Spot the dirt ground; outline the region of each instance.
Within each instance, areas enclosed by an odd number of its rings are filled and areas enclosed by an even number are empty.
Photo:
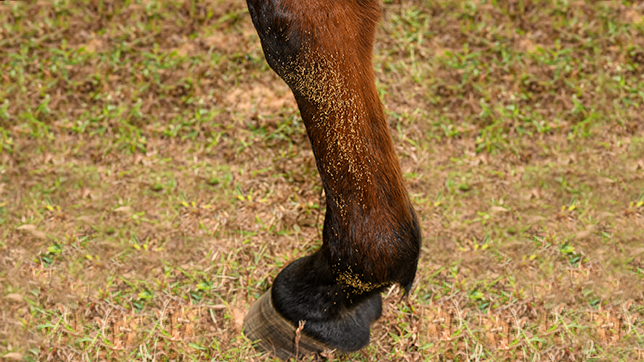
[[[0,3],[0,359],[34,361],[266,361],[272,358],[254,350],[241,331],[244,314],[285,265],[319,247],[325,206],[316,166],[297,107],[289,89],[267,66],[243,0],[57,0]],[[644,4],[630,1],[583,1],[385,0],[373,60],[379,90],[409,192],[421,220],[423,247],[415,289],[405,300],[396,286],[384,294],[384,316],[372,326],[371,344],[360,352],[325,356],[329,361],[631,361],[644,359],[644,47]]]

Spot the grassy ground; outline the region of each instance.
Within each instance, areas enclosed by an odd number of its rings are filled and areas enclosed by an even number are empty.
[[[0,359],[38,361],[172,361],[267,360],[241,334],[242,316],[284,265],[319,246],[324,205],[315,163],[296,105],[286,86],[267,66],[243,1],[221,0],[56,0],[32,2],[2,2],[0,11]],[[409,298],[401,301],[397,288],[386,294],[384,316],[373,326],[371,345],[357,353],[329,357],[340,361],[497,360],[518,361],[643,360],[644,352],[644,6],[640,2],[385,0],[374,60],[379,89],[408,187],[421,220],[424,240],[416,287]]]

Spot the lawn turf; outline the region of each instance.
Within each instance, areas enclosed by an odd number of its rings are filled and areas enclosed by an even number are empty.
[[[244,2],[227,0],[54,0],[0,4],[0,358],[31,361],[263,361],[272,359],[254,350],[241,331],[244,314],[286,264],[319,248],[325,204],[315,162],[296,104],[287,86],[267,66]],[[385,1],[374,54],[377,85],[410,194],[421,221],[423,245],[415,289],[405,300],[397,287],[384,295],[384,316],[372,326],[372,343],[359,353],[329,355],[329,361],[571,361],[590,360],[631,361],[644,358],[644,7],[640,1]]]

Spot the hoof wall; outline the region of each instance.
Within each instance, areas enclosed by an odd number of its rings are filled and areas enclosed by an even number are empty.
[[[299,332],[299,342],[296,343],[297,328],[294,326],[279,313],[275,309],[272,302],[271,289],[269,289],[252,305],[244,320],[244,332],[249,339],[254,342],[256,349],[268,352],[275,357],[285,360],[322,352],[334,349],[333,347],[315,340],[302,332]]]

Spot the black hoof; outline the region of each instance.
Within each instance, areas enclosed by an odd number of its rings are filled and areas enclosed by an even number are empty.
[[[379,294],[366,300],[358,306],[344,314],[341,318],[331,318],[327,320],[301,319],[304,327],[298,332],[300,321],[295,325],[276,310],[273,304],[272,289],[268,289],[251,307],[244,320],[244,333],[250,340],[254,342],[257,349],[269,353],[273,356],[285,360],[296,358],[331,350],[337,350],[341,352],[349,352],[358,350],[366,346],[369,342],[370,324],[381,316],[381,299]]]
[[[254,342],[257,349],[268,352],[273,356],[281,359],[286,360],[312,354],[320,353],[326,350],[331,350],[335,348],[325,344],[314,339],[302,332],[298,333],[296,327],[275,310],[272,301],[270,288],[266,293],[261,296],[251,307],[244,320],[244,333],[250,340]]]
[[[347,292],[346,287],[337,283],[333,274],[318,252],[312,255],[302,258],[290,264],[277,276],[272,289],[261,297],[252,307],[246,318],[246,332],[251,340],[259,340],[258,347],[280,358],[293,358],[297,348],[300,355],[322,352],[326,349],[334,349],[340,352],[358,351],[369,343],[370,329],[371,323],[381,316],[382,302],[378,289],[358,295]],[[300,347],[295,344],[295,332],[301,321],[304,323],[300,335]],[[302,346],[304,335],[307,342]]]

